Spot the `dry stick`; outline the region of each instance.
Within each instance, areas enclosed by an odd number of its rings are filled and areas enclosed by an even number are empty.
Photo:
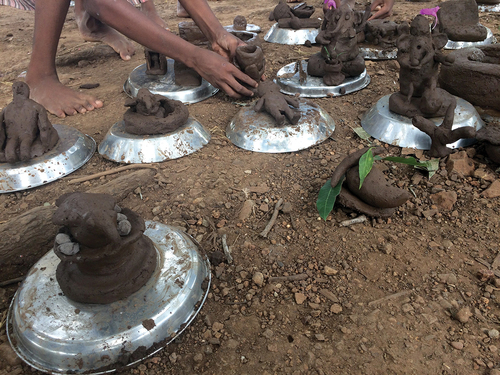
[[[309,277],[307,274],[303,273],[301,274],[299,274],[287,276],[282,276],[268,278],[270,283],[276,282],[291,281],[298,281],[305,280]]]
[[[20,277],[8,280],[1,282],[0,283],[0,287],[4,287],[9,285],[12,284],[23,281],[24,280],[26,276],[21,276],[23,277]]]
[[[88,176],[73,179],[68,182],[68,184],[73,184],[87,181],[98,178],[104,176],[121,172],[126,170],[135,169],[142,169],[146,168],[151,169],[157,169],[159,168],[155,165],[141,164],[133,164],[129,165],[110,170],[93,174]]]
[[[274,209],[274,211],[271,218],[269,222],[265,228],[260,234],[261,237],[266,238],[269,232],[272,228],[276,220],[281,206],[283,202],[283,200],[284,199],[280,198],[277,203]]]
[[[369,302],[368,305],[369,306],[375,305],[377,304],[401,297],[411,293],[413,291],[409,290],[405,290],[394,294],[389,295],[377,300]]]
[[[228,264],[231,264],[233,261],[233,257],[232,259],[231,253],[227,244],[227,235],[225,234],[223,234],[222,239],[222,244],[225,256],[226,256]]]
[[[362,215],[353,219],[342,221],[340,224],[341,227],[346,227],[355,224],[363,223],[363,222],[367,221],[367,220],[366,216]]]

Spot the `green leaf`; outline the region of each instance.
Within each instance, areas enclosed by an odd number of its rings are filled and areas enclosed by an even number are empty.
[[[439,159],[434,159],[427,161],[419,161],[412,157],[402,158],[404,157],[386,157],[380,160],[386,160],[390,161],[409,165],[413,166],[418,169],[426,170],[429,174],[429,178],[431,178],[439,168]],[[376,159],[379,160],[381,159]]]
[[[316,204],[319,213],[321,218],[326,221],[326,219],[330,213],[333,209],[336,199],[339,194],[341,190],[342,184],[344,180],[344,175],[335,187],[331,187],[331,181],[330,179],[324,184],[320,190]]]
[[[373,165],[374,160],[374,156],[372,150],[372,148],[370,148],[360,157],[359,162],[359,175],[360,181],[359,188],[360,190],[364,181],[364,180],[371,170]]]
[[[358,128],[353,128],[353,130],[361,139],[366,140],[370,138],[371,136],[361,127],[356,127]]]

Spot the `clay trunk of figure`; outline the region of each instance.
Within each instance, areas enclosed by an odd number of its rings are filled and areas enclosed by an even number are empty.
[[[119,208],[112,196],[101,194],[72,193],[61,196],[56,202],[58,208],[53,217],[53,223],[64,226],[56,237],[54,251],[61,260],[56,272],[57,280],[62,290],[68,298],[81,303],[96,303],[101,304],[110,303],[127,297],[141,288],[150,278],[156,267],[157,255],[152,241],[143,234],[145,227],[144,220],[130,210]]]

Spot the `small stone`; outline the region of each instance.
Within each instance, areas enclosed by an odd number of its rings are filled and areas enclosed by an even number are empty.
[[[336,303],[334,304],[330,307],[330,311],[335,314],[339,314],[343,310],[341,305]]]
[[[238,216],[238,218],[240,221],[244,221],[248,219],[252,213],[255,205],[255,202],[252,200],[246,200],[243,204],[243,205]]]
[[[499,197],[500,195],[500,180],[495,180],[485,191],[480,194],[486,198],[492,198]]]
[[[498,347],[494,345],[491,345],[487,348],[489,348],[490,352],[495,353],[498,351]]]
[[[439,274],[438,277],[440,282],[446,284],[451,284],[456,285],[457,283],[457,278],[455,274],[451,273],[447,274]]]
[[[489,375],[500,375],[500,370],[496,369],[491,369],[489,373]]]
[[[268,339],[270,339],[274,336],[274,332],[272,330],[268,329],[266,329],[263,333],[262,335]]]
[[[451,210],[456,202],[457,200],[457,194],[453,191],[441,191],[441,192],[434,194],[430,195],[430,198],[434,204],[440,208],[447,210]]]
[[[114,207],[114,211],[118,213],[120,213],[122,210],[120,206],[116,205]]]
[[[462,323],[466,323],[472,315],[471,311],[470,311],[469,307],[465,307],[460,309],[453,315],[454,318]]]
[[[322,334],[316,334],[315,337],[318,341],[324,341],[326,340],[324,335]]]
[[[267,349],[271,352],[278,352],[278,348],[277,344],[269,344],[267,347]]]
[[[198,363],[203,361],[203,355],[202,353],[198,353],[194,355],[193,360]]]
[[[124,221],[122,220],[126,220],[128,219],[127,216],[121,213],[117,213],[117,222]]]
[[[454,341],[455,342],[451,342],[451,346],[456,349],[458,350],[462,350],[464,346],[462,342]]]
[[[251,174],[252,172],[252,170],[245,170],[244,173],[247,174]]]
[[[333,268],[328,266],[324,266],[324,274],[327,275],[335,275],[339,272]]]
[[[155,206],[157,207],[154,207],[152,211],[153,215],[159,215],[157,214],[161,213],[162,209],[160,206]]]
[[[465,151],[459,151],[461,152],[450,154],[446,164],[446,168],[449,174],[455,172],[460,175],[465,177],[473,175],[474,171],[474,162],[470,159]]]
[[[64,233],[59,233],[58,235],[57,233],[55,240],[56,244],[60,245],[62,244],[71,242],[71,240],[70,236]]]
[[[269,207],[267,203],[263,203],[259,206],[259,210],[263,212],[267,212],[269,211]]]
[[[499,331],[495,329],[492,329],[488,331],[488,336],[493,339],[495,339],[499,337],[500,335]]]
[[[300,305],[303,304],[306,299],[306,296],[302,293],[295,293],[295,299],[296,303]]]
[[[252,280],[256,285],[260,287],[263,285],[264,281],[264,275],[260,272],[255,272],[252,278]]]
[[[222,323],[218,322],[214,322],[212,326],[212,330],[216,332],[217,332],[221,331],[224,327],[224,325]]]
[[[58,246],[58,250],[62,253],[68,256],[71,256],[76,254],[80,251],[78,243],[68,242],[70,243],[65,243]]]
[[[405,314],[406,313],[413,311],[414,309],[412,305],[408,303],[407,303],[402,306],[402,310]]]
[[[126,236],[129,234],[130,234],[132,227],[131,228],[131,223],[127,220],[123,220],[118,223],[117,229],[120,236]]]
[[[291,213],[293,208],[292,204],[289,202],[284,202],[282,207],[281,210],[284,213]]]

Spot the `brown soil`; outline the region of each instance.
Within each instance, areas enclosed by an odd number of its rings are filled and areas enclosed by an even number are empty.
[[[495,336],[500,319],[500,280],[481,281],[476,274],[494,261],[499,251],[500,198],[485,199],[481,194],[498,176],[482,155],[480,146],[474,160],[477,178],[448,173],[443,159],[440,170],[429,180],[425,174],[406,166],[377,162],[389,179],[415,194],[389,219],[373,220],[343,228],[338,223],[357,215],[335,208],[327,222],[320,220],[315,205],[318,191],[350,150],[367,146],[351,129],[360,126],[358,117],[381,97],[399,90],[397,64],[393,61],[366,63],[372,82],[363,91],[346,96],[312,100],[333,116],[338,127],[333,138],[311,149],[285,154],[259,154],[238,149],[225,138],[225,127],[247,101],[230,99],[223,93],[189,107],[190,114],[209,128],[213,139],[202,150],[182,159],[162,163],[154,183],[146,184],[119,204],[137,212],[141,217],[183,227],[202,243],[207,252],[222,250],[221,235],[227,234],[227,244],[232,247],[233,265],[223,263],[213,269],[213,282],[206,304],[189,328],[168,347],[124,374],[487,374],[499,367],[498,352],[500,341]],[[99,82],[101,86],[90,91],[104,101],[104,108],[86,114],[60,119],[50,116],[52,122],[74,126],[100,142],[111,125],[122,119],[125,97],[122,86],[130,71],[145,60],[140,50],[128,63],[113,55],[88,56],[58,69],[62,82],[76,89],[82,84]],[[11,101],[11,85],[29,64],[34,14],[2,6],[0,21],[0,108]],[[0,223],[32,208],[53,203],[61,194],[102,184],[117,176],[107,176],[78,185],[67,184],[70,177],[26,192],[0,195]],[[260,25],[265,33],[273,24],[267,18],[276,1],[224,1],[210,3],[223,24],[231,25],[236,15],[244,15],[250,23]],[[268,76],[273,78],[280,67],[320,51],[318,47],[289,46],[263,43]],[[59,46],[59,56],[76,56],[93,46],[80,38],[74,17],[70,12]],[[6,353],[6,345],[0,344],[0,375],[38,374]],[[265,227],[279,198],[291,203],[291,211],[281,214],[266,240],[258,235]],[[73,176],[82,176],[118,167],[97,154]],[[8,304],[16,289],[16,284],[0,289],[0,343],[6,341],[4,320]],[[423,5],[397,0],[393,20],[409,20]],[[176,1],[155,2],[170,28],[176,30]],[[480,13],[480,21],[499,37],[500,14]],[[436,193],[458,197],[449,211],[429,198]],[[255,271],[264,274],[262,288],[252,281]],[[288,282],[268,278],[304,274]],[[400,155],[401,149],[387,146],[389,154]],[[437,1],[425,3],[425,8],[438,5]]]

